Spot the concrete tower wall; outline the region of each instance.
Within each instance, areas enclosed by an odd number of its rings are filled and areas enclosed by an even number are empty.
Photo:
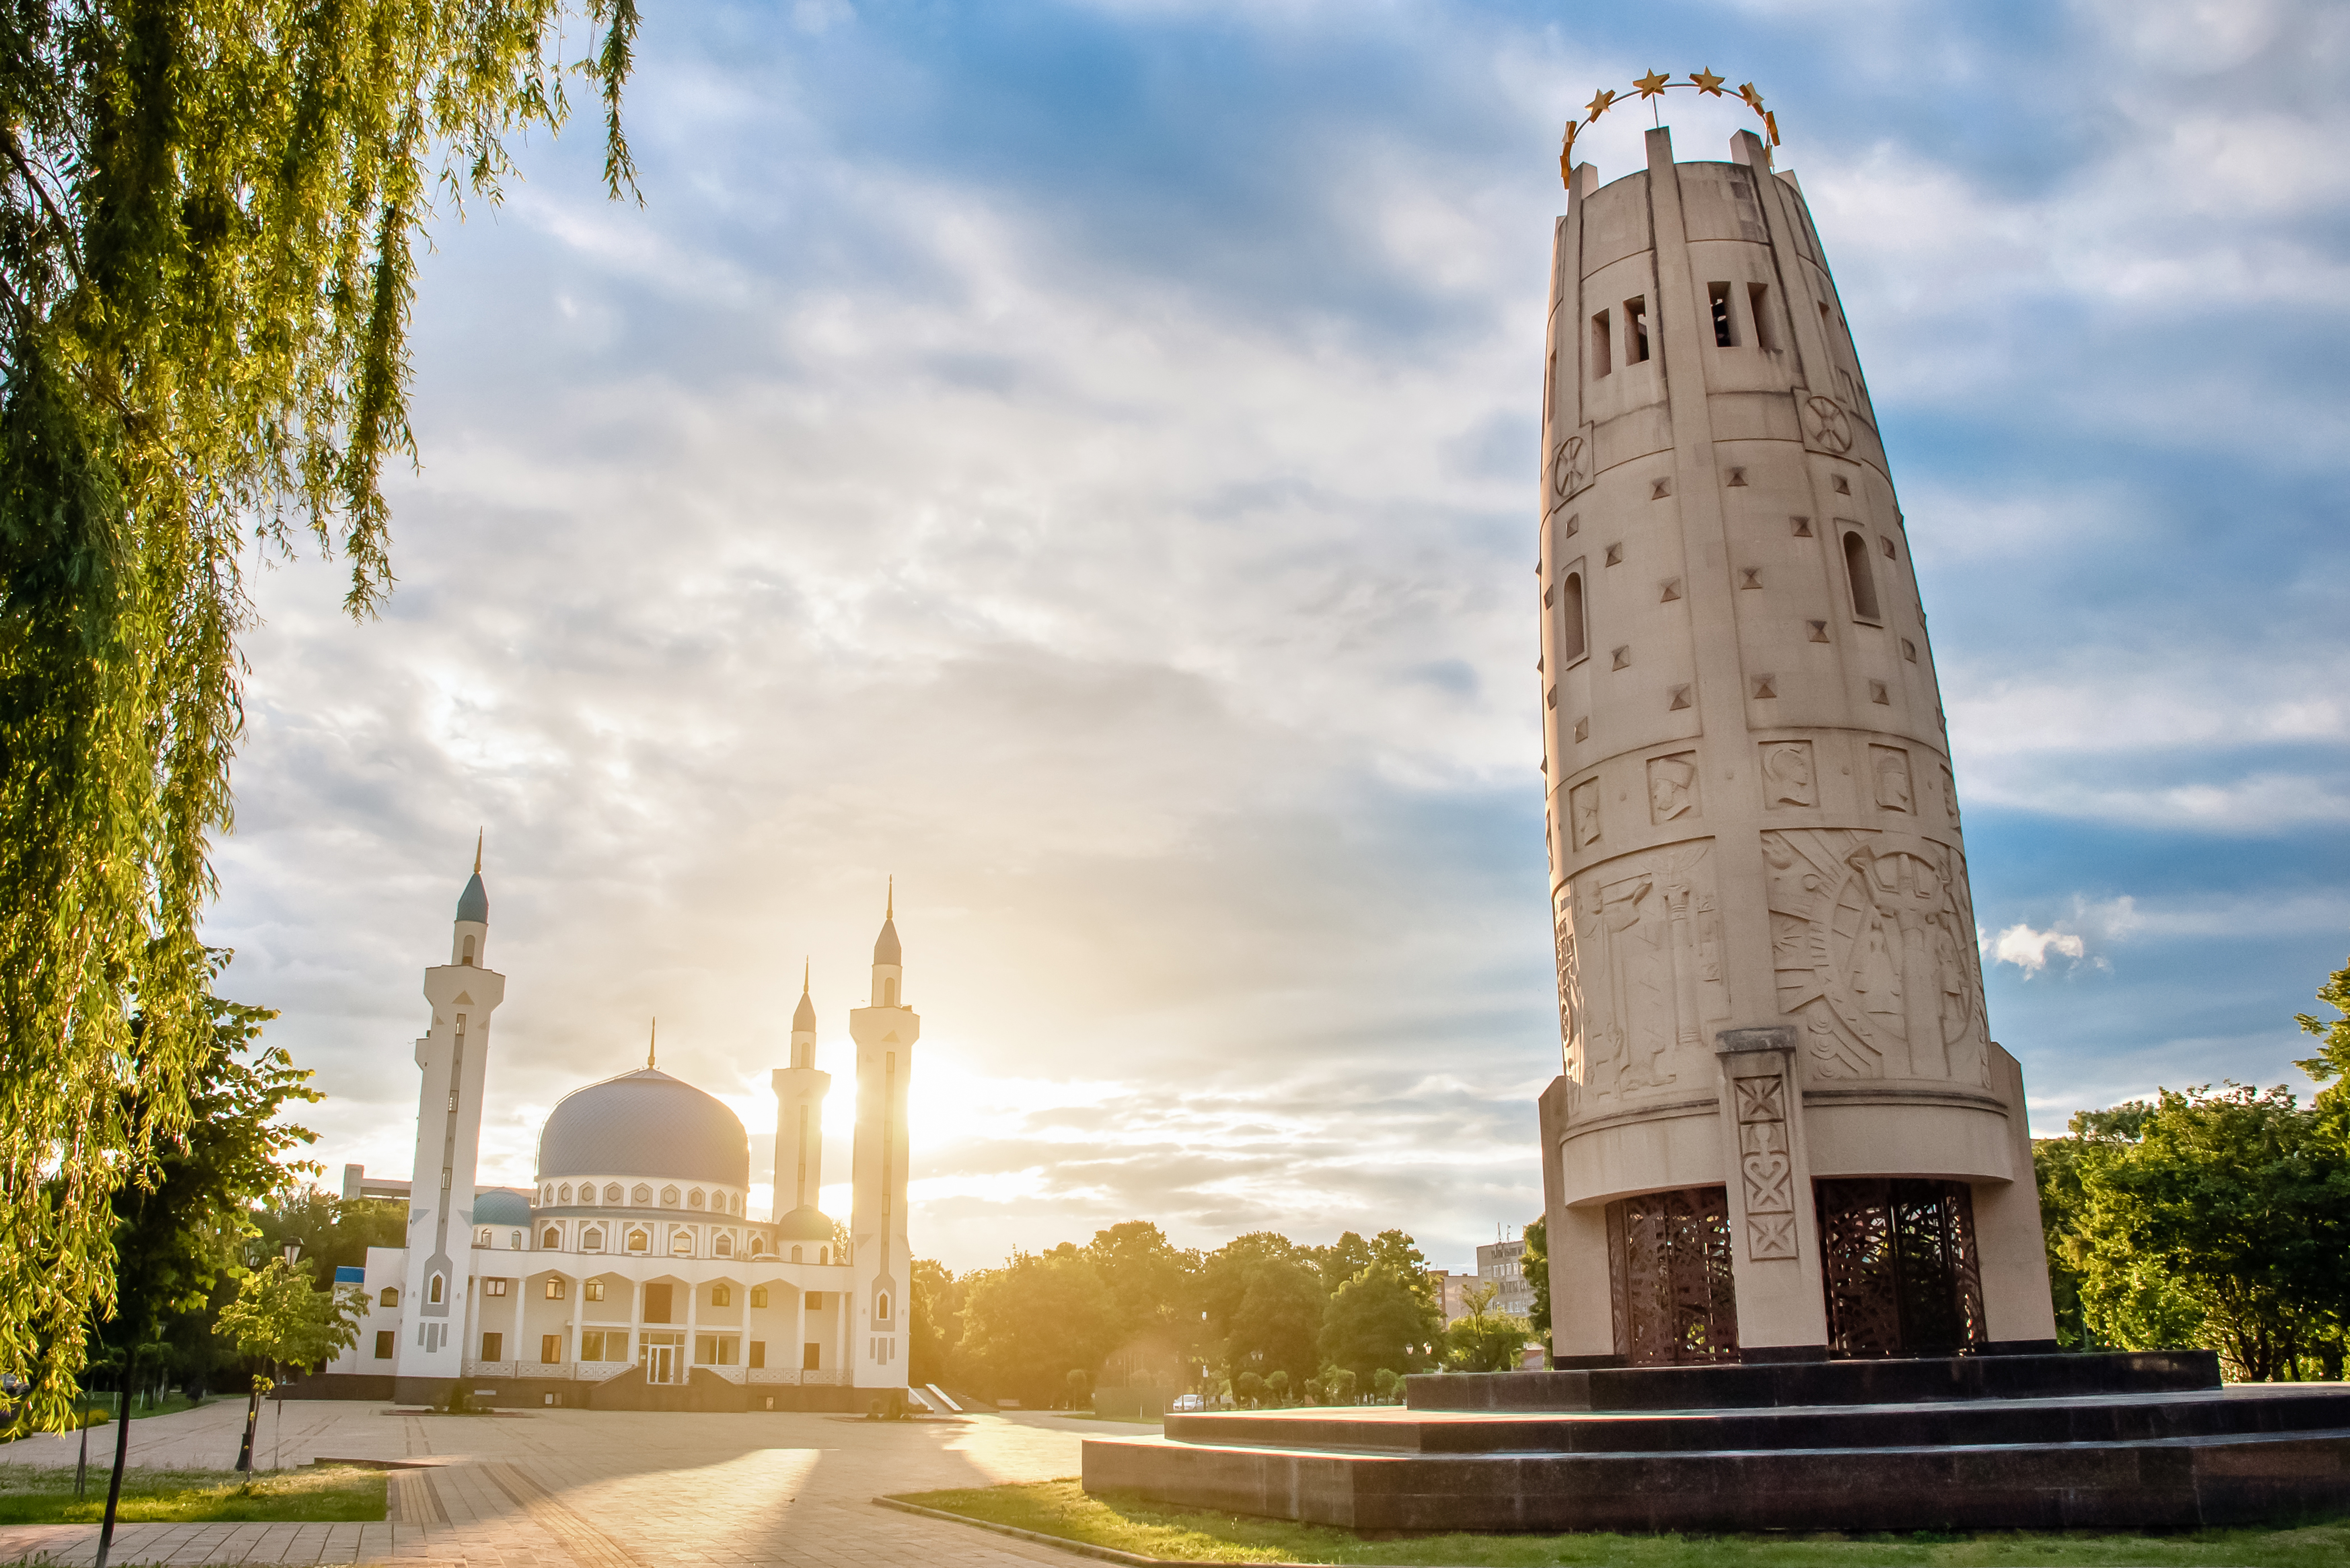
[[[1548,815],[1565,1069],[1542,1103],[1557,1355],[1568,1364],[1620,1353],[1606,1213],[1613,1199],[1683,1189],[1726,1187],[1739,1345],[1749,1359],[1821,1355],[1829,1340],[1813,1182],[1837,1177],[1925,1177],[1969,1185],[1991,1339],[2035,1342],[2054,1335],[2018,1071],[1990,1038],[1948,742],[1908,542],[1857,359],[1802,194],[1751,133],[1735,138],[1731,163],[1674,163],[1668,131],[1648,135],[1648,168],[1604,186],[1582,165],[1556,230],[1545,394],[1540,574]]]
[[[876,947],[870,1006],[851,1011],[850,1024],[857,1059],[857,1116],[853,1149],[852,1265],[857,1284],[852,1298],[850,1361],[855,1387],[899,1390],[910,1386],[907,1365],[911,1253],[907,1227],[907,1194],[909,1176],[908,1096],[920,1017],[903,1003],[903,970],[892,910]]]

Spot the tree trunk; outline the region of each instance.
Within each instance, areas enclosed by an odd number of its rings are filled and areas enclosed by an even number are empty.
[[[253,1469],[253,1452],[261,1397],[259,1380],[255,1379],[248,1402],[248,1411],[238,1457],[234,1467],[237,1471],[250,1475]]]
[[[117,1421],[116,1448],[101,1532],[93,1568],[106,1568],[116,1521],[127,1453],[130,1412],[128,1407],[134,1355],[126,1349],[121,1397]]]

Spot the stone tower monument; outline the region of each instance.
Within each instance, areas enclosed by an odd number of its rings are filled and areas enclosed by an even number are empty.
[[[1949,747],[1910,548],[1855,348],[1804,198],[1755,135],[1739,134],[1729,162],[1675,163],[1668,130],[1647,133],[1648,168],[1601,187],[1590,164],[1576,166],[1555,232],[1545,394],[1540,577],[1548,819],[1565,1063],[1541,1103],[1555,1352],[1560,1366],[1782,1360],[2054,1348],[2021,1072],[1990,1036]]]

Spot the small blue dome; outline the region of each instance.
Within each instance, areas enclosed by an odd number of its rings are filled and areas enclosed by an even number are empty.
[[[529,1200],[520,1193],[502,1189],[490,1189],[477,1191],[473,1210],[473,1223],[477,1225],[525,1225],[530,1221],[531,1209]]]
[[[462,894],[455,915],[455,921],[486,924],[488,919],[488,903],[485,888],[480,874],[477,870],[472,877]]]

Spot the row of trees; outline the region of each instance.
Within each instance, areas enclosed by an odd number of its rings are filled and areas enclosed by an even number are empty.
[[[2350,1307],[2350,1016],[2326,1021],[2302,1014],[2300,1026],[2324,1042],[2319,1054],[2297,1064],[2324,1087],[2306,1106],[2284,1086],[2200,1085],[2074,1116],[2065,1137],[2035,1141],[2035,1158],[2060,1337],[2068,1347],[2137,1349],[2194,1346],[2218,1350],[2232,1377],[2247,1380],[2341,1376]],[[2333,974],[2318,999],[2350,1015],[2350,967]]]
[[[1222,1393],[1244,1403],[1337,1402],[1391,1388],[1398,1376],[1442,1366],[1482,1370],[1513,1366],[1532,1331],[1527,1320],[1490,1311],[1491,1288],[1477,1290],[1470,1316],[1447,1329],[1425,1260],[1409,1235],[1390,1229],[1368,1240],[1350,1231],[1327,1246],[1302,1245],[1273,1231],[1250,1232],[1211,1251],[1177,1248],[1155,1224],[1136,1220],[1099,1231],[1089,1242],[1014,1254],[1002,1266],[957,1276],[930,1259],[914,1264],[911,1371],[917,1381],[950,1383],[1031,1405],[1055,1405],[1093,1381]]]

